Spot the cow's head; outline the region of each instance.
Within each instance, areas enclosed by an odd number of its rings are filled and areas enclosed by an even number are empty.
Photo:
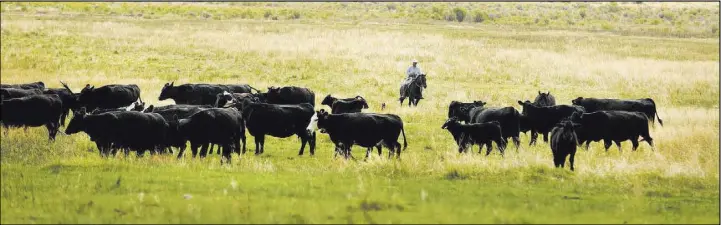
[[[528,110],[533,107],[534,108],[537,106],[533,104],[533,103],[528,100],[522,102],[519,99],[518,104],[522,106],[522,109],[521,114],[526,115],[527,115]]]
[[[86,85],[81,91],[78,95],[77,98],[78,102],[82,103],[85,101],[87,101],[88,96],[92,94],[95,89],[95,87],[88,84],[86,84]]]
[[[313,115],[310,120],[310,122],[306,129],[308,133],[316,132],[314,131],[318,130],[322,133],[326,133],[325,129],[327,125],[327,119],[329,115],[329,113],[323,109],[319,110],[321,111],[316,111]]]
[[[368,109],[369,107],[366,100],[362,97],[360,96],[356,96],[355,99],[361,102],[363,106],[363,109]]]
[[[581,101],[583,100],[583,97],[576,97],[578,98],[574,99],[571,101],[573,105],[581,105]]]
[[[149,106],[141,112],[145,113],[150,113],[154,111],[154,105],[151,105]]]
[[[442,126],[441,129],[448,129],[449,126],[451,126],[451,127],[456,125],[460,125],[459,118],[454,116],[447,119]]]
[[[85,128],[84,120],[87,114],[86,111],[85,107],[82,107],[78,110],[74,110],[73,113],[73,117],[66,128],[65,133],[70,135],[71,134],[77,133],[84,130]]]
[[[470,117],[469,114],[470,110],[476,107],[482,107],[486,105],[486,102],[480,101],[474,101],[471,103],[465,103],[457,101],[452,101],[449,106],[448,117],[449,118],[453,117],[457,117],[459,121],[464,121],[468,122]]]
[[[333,101],[334,103],[335,98],[334,98],[329,94],[322,100],[321,105],[325,105],[332,106]]]
[[[214,106],[215,107],[224,107],[222,108],[228,107],[229,104],[233,103],[233,98],[232,94],[226,91],[223,91],[225,92],[216,95],[216,100]]]
[[[176,96],[179,88],[174,86],[174,82],[170,82],[172,83],[166,83],[161,90],[161,92],[158,99],[161,101],[164,100],[175,97]]]

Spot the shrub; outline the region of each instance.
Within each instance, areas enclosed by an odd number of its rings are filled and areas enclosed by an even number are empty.
[[[272,12],[270,10],[266,10],[264,13],[264,18],[268,19],[268,18],[272,16]]]
[[[467,13],[465,9],[458,7],[457,7],[453,9],[453,14],[455,15],[455,19],[459,22],[463,22],[465,18]]]
[[[473,21],[477,23],[482,23],[482,22],[487,20],[490,19],[490,18],[488,14],[482,11],[478,10],[474,11]]]

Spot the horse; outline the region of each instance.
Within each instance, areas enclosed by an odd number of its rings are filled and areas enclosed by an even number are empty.
[[[409,82],[405,82],[401,85],[400,92],[401,98],[400,96],[400,100],[401,106],[406,97],[409,99],[408,106],[410,107],[412,103],[416,107],[421,98],[422,90],[427,87],[426,80],[426,74],[420,74],[415,77]]]

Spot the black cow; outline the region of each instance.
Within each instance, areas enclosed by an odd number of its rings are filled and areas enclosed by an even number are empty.
[[[97,114],[87,114],[85,108],[82,106],[80,110],[74,111],[74,115],[67,127],[65,133],[70,134],[84,132],[90,136],[91,141],[95,142],[101,156],[107,156],[112,152],[114,154],[118,148],[126,149],[125,153],[127,156],[129,149],[134,149],[140,157],[147,149],[153,154],[164,148],[166,143],[166,135],[169,128],[168,124],[161,115],[154,113],[145,113],[133,111],[115,111]]]
[[[526,125],[531,131],[532,137],[529,145],[535,144],[537,139],[537,133],[543,134],[543,141],[548,143],[548,134],[561,120],[569,118],[574,112],[581,113],[585,112],[584,108],[580,106],[563,105],[545,106],[540,106],[529,101],[522,102],[518,100],[518,104],[522,106],[522,113],[525,118]]]
[[[0,88],[8,88],[27,89],[38,89],[42,90],[45,88],[45,84],[41,81],[36,82],[23,84],[0,84]]]
[[[556,105],[555,97],[554,96],[550,94],[550,90],[548,93],[543,93],[539,91],[538,90],[538,94],[536,98],[534,99],[533,104],[537,106],[552,106]]]
[[[470,110],[476,107],[480,107],[485,105],[485,103],[481,101],[474,101],[470,103],[465,103],[457,101],[452,101],[449,106],[448,113],[448,118],[456,117],[459,121],[462,121],[468,123],[470,120]]]
[[[221,84],[185,84],[177,86],[174,86],[174,82],[170,83],[166,83],[162,89],[158,99],[160,100],[173,99],[176,104],[203,105],[214,105],[217,99],[217,95],[224,92],[235,93],[251,93],[252,90],[259,92],[258,90],[246,84],[237,85]]]
[[[253,100],[253,102],[261,102],[260,98],[258,98],[255,94],[249,93],[234,93],[224,92],[216,95],[216,102],[214,103],[214,107],[226,107],[235,103],[243,102],[244,99],[248,98]]]
[[[501,127],[503,139],[507,142],[507,138],[512,138],[514,144],[518,149],[520,146],[519,136],[520,132],[520,113],[516,109],[512,107],[492,108],[486,108],[482,106],[471,109],[469,113],[470,117],[470,123],[483,123],[488,122],[495,121],[499,122]],[[484,106],[487,103],[481,102]]]
[[[613,141],[621,152],[621,142],[628,140],[632,142],[634,152],[639,145],[638,137],[640,136],[653,148],[653,140],[649,134],[649,128],[648,119],[644,113],[623,111],[596,111],[598,112],[580,114],[576,113],[571,116],[571,121],[579,125],[582,132],[578,132],[579,144],[586,141],[586,149],[590,141],[603,140],[605,149],[607,152]]]
[[[551,141],[550,146],[552,150],[552,154],[554,159],[554,166],[563,168],[566,160],[566,157],[570,155],[569,161],[570,163],[570,170],[574,172],[574,161],[575,155],[577,148],[578,139],[574,130],[574,126],[572,122],[568,120],[565,120],[555,125],[555,126],[551,132]]]
[[[301,139],[302,143],[298,154],[302,156],[307,142],[309,144],[310,154],[314,155],[315,150],[316,136],[315,132],[310,133],[306,132],[306,128],[314,114],[313,107],[310,103],[304,103],[295,105],[279,104],[257,103],[251,102],[246,98],[247,102],[242,109],[242,114],[245,121],[248,132],[254,137],[256,146],[255,155],[264,153],[265,135],[280,138],[285,138],[296,135]]]
[[[610,99],[588,98],[579,97],[571,101],[573,105],[583,106],[588,113],[599,111],[628,111],[644,113],[651,122],[651,123],[655,124],[655,118],[658,118],[659,123],[663,126],[663,122],[657,114],[656,105],[653,99],[649,98],[630,100]]]
[[[390,149],[389,154],[389,158],[395,153],[398,159],[400,158],[401,146],[397,140],[402,133],[404,140],[403,150],[407,149],[407,142],[401,118],[393,114],[356,113],[330,114],[321,108],[315,115],[306,129],[309,133],[319,129],[321,133],[327,133],[333,143],[342,148],[346,159],[350,156],[351,148],[354,144],[367,148],[366,159],[369,155],[371,149],[381,143]]]
[[[171,128],[168,133],[167,136],[168,143],[167,144],[168,147],[175,147],[183,151],[185,150],[187,140],[182,137],[176,129],[172,129],[173,127],[177,127],[178,121],[180,119],[184,119],[188,118],[192,115],[205,109],[213,108],[214,107],[203,105],[172,105],[153,107],[155,106],[151,105],[143,111],[147,113],[151,112],[160,114],[168,123]],[[212,154],[213,149],[211,144],[210,149],[210,154]],[[217,150],[218,154],[220,154],[220,150]]]
[[[78,96],[78,101],[81,107],[85,107],[89,112],[99,108],[104,109],[126,107],[137,101],[140,96],[140,90],[138,86],[134,84],[126,85],[115,84],[107,85],[97,88],[88,84],[83,88]]]
[[[340,99],[330,96],[332,95],[327,95],[320,104],[330,106],[332,114],[347,113],[360,112],[364,109],[368,109],[369,107],[366,100],[361,96],[357,96],[353,98],[348,98]]]
[[[25,97],[33,95],[38,95],[43,94],[43,90],[41,89],[30,89],[8,88],[0,88],[0,98],[4,100],[6,100]]]
[[[277,87],[268,87],[268,91],[264,96],[267,103],[272,104],[298,104],[307,103],[314,107],[315,105],[315,96],[314,92],[307,88],[293,86]]]
[[[57,94],[61,98],[63,107],[63,113],[60,120],[60,125],[65,127],[65,121],[71,110],[78,110],[80,106],[77,100],[77,95],[73,93],[71,89],[65,83],[61,81],[63,88],[47,88],[43,90],[43,94]]]
[[[236,152],[240,153],[241,139],[243,146],[243,152],[245,152],[245,134],[242,115],[236,108],[212,108],[210,109],[205,109],[192,115],[188,118],[178,120],[177,129],[182,138],[191,142],[191,149],[194,158],[197,154],[197,148],[203,146],[200,153],[200,157],[205,157],[207,152],[206,150],[207,144],[212,143],[220,145],[222,150],[221,165],[224,157],[230,165],[232,148],[234,145]],[[182,158],[184,149],[181,149],[177,157]]]
[[[59,123],[62,113],[62,101],[58,95],[52,94],[47,95],[43,94],[39,94],[15,99],[3,100],[0,107],[0,121],[5,128],[14,127],[34,127],[45,126],[48,130],[50,140],[54,140],[59,128]]]
[[[479,153],[481,153],[483,144],[487,145],[487,149],[486,156],[488,156],[492,149],[492,141],[495,141],[498,149],[502,156],[507,143],[502,139],[502,131],[500,125],[497,121],[493,121],[485,123],[467,124],[461,124],[456,116],[449,119],[442,125],[441,129],[446,129],[451,133],[459,147],[459,153],[467,152],[467,146],[477,144],[479,145]]]

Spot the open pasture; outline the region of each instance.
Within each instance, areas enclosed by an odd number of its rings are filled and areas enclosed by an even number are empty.
[[[86,85],[138,84],[143,102],[156,105],[173,104],[172,100],[157,101],[162,87],[167,82],[246,84],[265,91],[267,87],[291,85],[310,88],[316,95],[316,111],[325,95],[348,97],[363,95],[371,107],[363,112],[392,113],[402,117],[409,146],[399,160],[374,155],[364,162],[365,148],[354,147],[355,160],[333,159],[333,146],[326,134],[317,133],[316,156],[296,156],[300,143],[296,136],[284,139],[266,137],[266,154],[253,156],[253,137],[248,135],[249,154],[234,157],[232,165],[220,165],[216,154],[203,159],[193,159],[187,154],[181,161],[167,155],[158,156],[101,158],[86,134],[60,135],[50,143],[45,128],[13,129],[1,136],[0,149],[1,177],[0,222],[5,223],[506,223],[719,223],[719,39],[704,37],[682,38],[653,35],[638,36],[568,29],[523,29],[510,26],[448,22],[416,23],[384,23],[301,17],[297,20],[243,19],[222,20],[175,17],[144,18],[100,13],[88,14],[45,10],[34,13],[3,9],[1,29],[0,80],[3,84],[43,81],[49,87],[61,87],[61,79],[77,92]],[[624,142],[621,153],[614,145],[606,153],[599,141],[577,151],[575,172],[553,168],[550,146],[539,139],[536,146],[529,146],[530,133],[521,134],[521,149],[509,144],[504,158],[495,151],[487,157],[477,153],[477,145],[467,154],[459,154],[450,134],[440,127],[447,118],[449,102],[482,100],[492,107],[510,106],[521,109],[516,101],[533,100],[539,91],[551,91],[558,104],[570,104],[575,97],[619,98],[624,99],[653,98],[665,125],[651,128],[655,152],[644,142],[634,153],[629,142]],[[429,81],[417,108],[398,103],[398,88],[412,59],[416,59]],[[718,13],[718,4],[702,7]]]

